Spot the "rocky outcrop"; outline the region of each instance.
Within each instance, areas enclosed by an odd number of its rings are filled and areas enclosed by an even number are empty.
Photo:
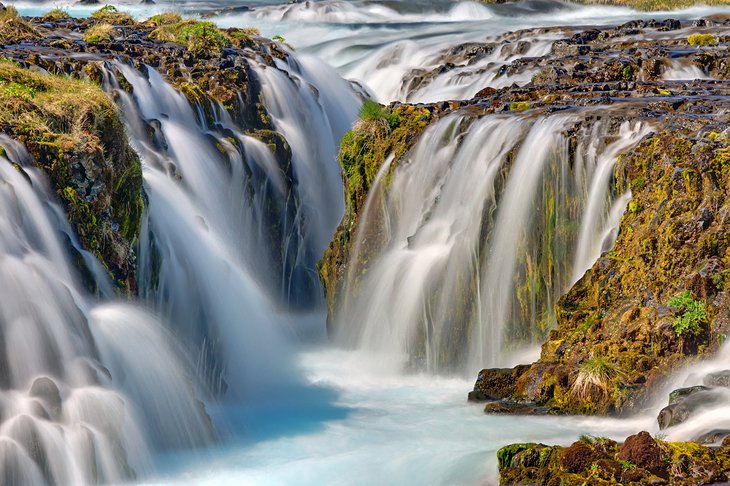
[[[109,74],[113,72],[124,90],[131,91],[118,67],[127,65],[143,72],[150,66],[156,69],[204,115],[203,123],[214,125],[223,109],[241,126],[250,127],[250,134],[269,145],[282,162],[282,169],[291,180],[290,167],[291,153],[286,140],[275,131],[261,99],[261,88],[247,60],[273,66],[274,57],[284,58],[288,55],[275,43],[259,37],[254,29],[219,29],[212,24],[183,19],[177,14],[163,14],[139,23],[129,15],[107,5],[85,19],[73,19],[60,9],[52,11],[42,17],[22,19],[11,7],[0,13],[0,36],[3,40],[1,70],[2,131],[25,145],[37,163],[46,173],[83,245],[101,261],[122,293],[136,293],[135,249],[145,202],[139,157],[129,146],[124,128],[114,103],[104,91],[109,88]],[[163,38],[160,31],[177,33],[177,37]],[[77,259],[83,275],[84,261]]]
[[[531,443],[509,445],[498,450],[498,461],[501,485],[582,485],[586,484],[597,485],[629,484],[636,485],[685,485],[726,483],[730,466],[730,448],[724,446],[716,449],[691,442],[666,442],[655,439],[646,431],[628,437],[622,445],[610,439],[585,436],[568,447],[552,446]]]

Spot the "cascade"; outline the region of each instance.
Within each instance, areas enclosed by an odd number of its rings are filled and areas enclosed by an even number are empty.
[[[462,114],[452,114],[429,127],[406,158],[396,167],[390,187],[386,190],[379,175],[369,196],[355,235],[354,252],[336,319],[336,338],[342,343],[374,350],[406,354],[428,370],[465,369],[471,371],[485,365],[499,365],[505,357],[504,351],[540,341],[553,323],[552,305],[615,240],[617,226],[629,197],[612,186],[612,169],[618,154],[640,140],[647,132],[646,126],[625,122],[617,129],[604,122],[580,123],[578,115],[555,115],[543,117],[489,115],[475,121]]]
[[[127,481],[151,470],[150,457],[152,450],[203,445],[212,438],[209,424],[187,375],[191,368],[178,352],[171,338],[154,317],[128,304],[110,302],[111,294],[101,303],[81,285],[70,255],[80,254],[92,270],[101,268],[98,261],[80,246],[48,187],[43,173],[37,170],[21,145],[5,137],[1,141],[6,156],[0,157],[0,267],[0,285],[4,296],[0,319],[1,362],[2,378],[0,440],[0,480],[5,484],[74,484]],[[112,287],[103,272],[94,272],[102,293]]]
[[[211,107],[214,119],[206,119],[204,106],[196,110],[151,67],[143,73],[121,63],[114,66],[133,88],[131,95],[121,89],[112,70],[107,70],[107,84],[116,94],[135,146],[143,161],[143,177],[150,204],[143,225],[139,259],[141,296],[170,324],[197,362],[198,373],[213,394],[225,394],[234,401],[299,381],[287,338],[300,331],[289,311],[304,307],[303,311],[321,312],[321,298],[315,266],[343,212],[335,144],[355,116],[359,101],[347,82],[334,76],[327,77],[327,70],[310,60],[291,60],[289,65],[280,60],[277,69],[250,59],[262,85],[267,109],[290,152],[276,154],[217,105]]]

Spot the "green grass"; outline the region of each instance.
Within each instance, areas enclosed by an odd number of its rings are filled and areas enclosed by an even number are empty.
[[[668,306],[676,309],[677,313],[673,326],[675,332],[677,336],[682,336],[686,334],[698,334],[701,329],[701,325],[707,321],[707,317],[706,308],[704,302],[693,299],[689,291],[685,291],[669,299]]]

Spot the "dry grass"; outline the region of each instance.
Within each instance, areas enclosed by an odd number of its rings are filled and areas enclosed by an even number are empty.
[[[12,6],[8,6],[0,11],[0,44],[15,44],[25,40],[32,40],[39,39],[41,36],[33,25],[19,16],[17,10]]]
[[[32,72],[8,61],[0,61],[0,124],[11,127],[17,135],[32,139],[38,143],[58,146],[59,150],[70,151],[86,145],[98,145],[98,140],[94,133],[96,127],[107,125],[110,119],[117,117],[115,105],[99,87],[88,82],[51,75]]]
[[[579,371],[571,388],[571,399],[580,402],[584,402],[588,401],[599,402],[609,398],[614,387],[624,374],[617,366],[604,357],[592,357],[581,364]]]

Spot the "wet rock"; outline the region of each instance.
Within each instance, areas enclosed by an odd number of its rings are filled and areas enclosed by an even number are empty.
[[[590,46],[582,44],[574,44],[564,41],[557,41],[553,43],[551,51],[554,56],[561,57],[572,57],[585,55],[589,53],[591,49]]]
[[[696,386],[682,388],[672,391],[669,396],[669,406],[687,397],[688,396],[698,392],[710,390],[707,386],[698,385]]]
[[[471,401],[478,401],[497,400],[507,398],[514,395],[516,380],[529,368],[529,364],[513,368],[501,369],[485,369],[480,372],[476,381],[473,391],[469,393],[468,398]]]
[[[62,401],[58,387],[54,381],[47,377],[38,377],[32,384],[29,393],[30,396],[39,398],[44,405],[49,414],[53,417],[57,419],[61,417]]]
[[[726,438],[730,436],[730,429],[717,429],[705,433],[697,437],[697,442],[704,444],[714,444],[723,443]]]
[[[722,371],[716,372],[708,374],[703,378],[703,384],[709,387],[721,387],[730,388],[730,370],[724,370]]]

